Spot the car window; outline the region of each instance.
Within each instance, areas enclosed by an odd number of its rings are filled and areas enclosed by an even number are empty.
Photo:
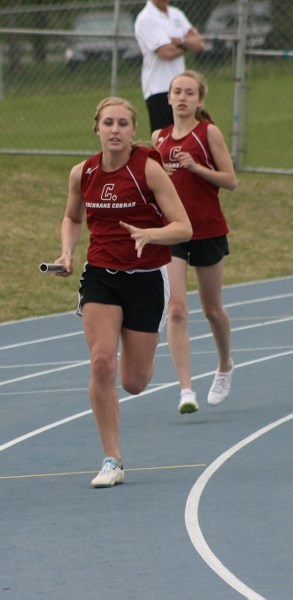
[[[84,31],[96,33],[114,34],[114,23],[112,14],[100,13],[94,13],[90,14],[84,15],[76,20],[74,25],[74,29],[78,31]],[[131,15],[124,14],[120,14],[119,19],[119,30],[128,33],[133,33],[134,29],[133,22]]]

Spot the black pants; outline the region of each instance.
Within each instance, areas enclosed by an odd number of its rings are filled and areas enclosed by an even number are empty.
[[[168,102],[168,92],[163,93],[155,94],[146,99],[146,104],[149,115],[151,133],[155,130],[164,128],[169,125],[173,124],[173,116],[172,109]]]

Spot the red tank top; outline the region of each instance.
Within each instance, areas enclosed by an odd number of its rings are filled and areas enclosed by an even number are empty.
[[[87,255],[88,263],[94,266],[108,268],[116,270],[154,269],[166,264],[171,260],[170,250],[168,246],[147,244],[144,248],[140,259],[135,250],[135,242],[131,238],[129,233],[118,224],[120,220],[140,228],[152,228],[164,226],[163,216],[156,202],[154,195],[148,188],[145,175],[146,158],[151,157],[161,164],[161,159],[159,153],[151,148],[136,146],[133,150],[127,163],[119,169],[113,172],[105,172],[101,167],[101,152],[85,161],[83,168],[81,180],[81,192],[85,203],[88,228],[90,232],[90,242]]]
[[[181,168],[177,161],[176,156],[179,151],[188,152],[194,159],[198,163],[212,170],[217,170],[210,151],[207,138],[207,129],[210,122],[207,120],[203,120],[188,134],[184,137],[180,139],[172,139],[172,132],[173,126],[162,129],[158,138],[157,145],[162,157],[163,163],[176,170],[171,175],[172,180],[189,216],[193,229],[193,234],[192,239],[204,239],[216,237],[224,235],[228,232],[228,227],[224,216],[221,209],[219,198],[219,188],[207,181],[202,177],[196,174],[192,173],[186,168]]]

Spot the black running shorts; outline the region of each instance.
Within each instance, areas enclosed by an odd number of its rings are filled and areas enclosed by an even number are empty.
[[[229,254],[229,249],[226,235],[224,236],[207,239],[195,240],[191,240],[188,242],[178,244],[172,246],[172,256],[180,258],[186,261],[189,265],[197,267],[204,266],[211,266],[219,262],[224,256]]]
[[[169,294],[169,285],[166,267],[150,271],[113,271],[87,264],[80,280],[79,297],[79,306],[76,313],[82,315],[82,306],[86,303],[91,302],[121,306],[123,313],[123,327],[137,331],[154,333],[162,330],[165,324]]]

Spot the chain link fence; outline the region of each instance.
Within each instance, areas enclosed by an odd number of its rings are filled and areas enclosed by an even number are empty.
[[[145,3],[134,0],[103,0],[92,2],[62,2],[40,0],[36,5],[29,0],[0,1],[0,124],[1,130],[0,153],[87,155],[97,151],[97,139],[92,132],[93,118],[96,105],[103,97],[114,94],[133,100],[139,111],[137,139],[148,140],[150,136],[148,118],[142,95],[140,82],[141,56],[133,34],[134,19]],[[293,173],[292,156],[288,150],[293,141],[292,110],[293,0],[239,0],[235,2],[221,1],[178,0],[170,3],[182,10],[203,35],[206,43],[206,50],[199,55],[186,54],[187,67],[202,71],[208,80],[209,90],[206,107],[225,135],[237,168],[243,170]]]

